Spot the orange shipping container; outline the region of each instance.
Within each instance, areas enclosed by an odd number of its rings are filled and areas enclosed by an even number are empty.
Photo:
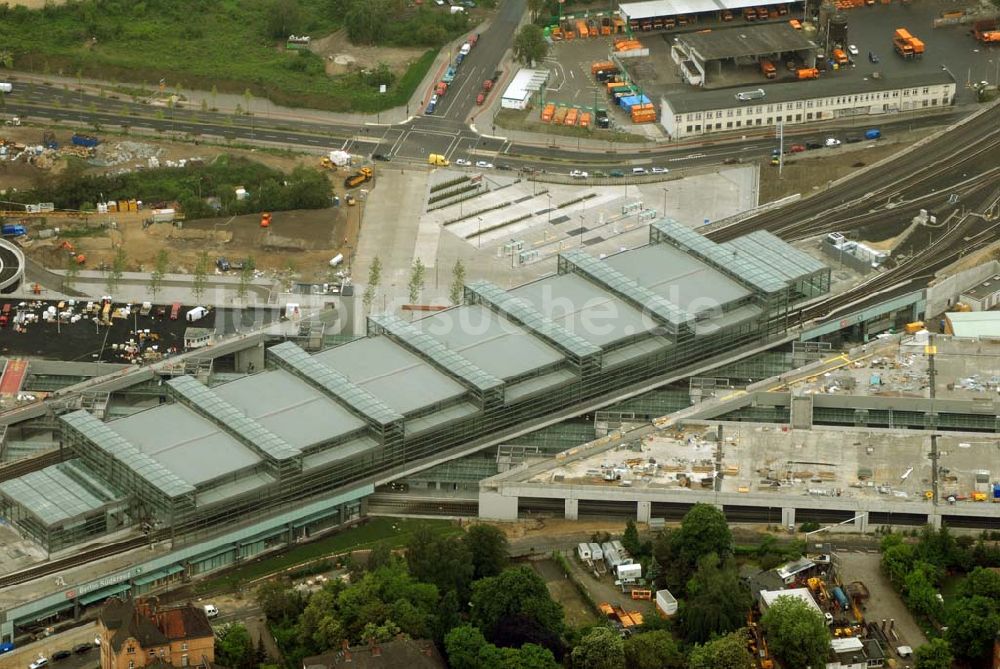
[[[591,73],[596,74],[600,71],[607,70],[611,70],[616,68],[614,62],[610,61],[601,61],[597,62],[592,62]]]

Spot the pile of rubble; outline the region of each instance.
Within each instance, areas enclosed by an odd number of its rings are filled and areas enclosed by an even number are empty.
[[[98,167],[107,167],[136,162],[147,163],[152,159],[158,160],[165,150],[149,144],[129,141],[123,141],[114,144],[102,143],[97,146],[92,157],[87,161],[90,165]]]

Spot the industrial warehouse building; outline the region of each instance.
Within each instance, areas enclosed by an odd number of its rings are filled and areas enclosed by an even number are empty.
[[[664,96],[661,104],[661,124],[673,139],[680,139],[716,133],[745,131],[754,128],[774,127],[781,123],[791,125],[844,118],[882,115],[952,105],[956,92],[956,82],[946,71],[927,74],[907,74],[876,79],[856,80],[830,78],[768,85],[753,89],[729,89],[686,91]]]
[[[778,64],[790,59],[808,68],[815,67],[817,45],[799,30],[795,30],[786,22],[782,22],[703,32],[687,33],[677,36],[671,46],[671,57],[678,66],[684,80],[692,85],[703,86],[707,83],[709,76],[721,74],[723,64],[729,62],[738,65],[752,63],[756,69],[761,60],[769,59]]]
[[[743,20],[744,11],[753,9],[754,20],[766,10],[769,18],[776,18],[784,17],[795,11],[801,11],[802,3],[782,0],[647,0],[642,2],[619,3],[619,12],[632,32],[647,32],[686,26],[703,20],[724,21],[736,19]]]
[[[369,317],[367,337],[311,355],[289,341],[266,349],[270,370],[210,387],[189,376],[172,377],[163,386],[168,403],[107,422],[83,409],[59,416],[65,461],[0,485],[0,510],[50,551],[130,527],[169,528],[178,536],[234,527],[369,482],[378,474],[436,456],[494,432],[671,372],[682,365],[782,334],[787,312],[797,304],[829,291],[830,269],[765,231],[717,245],[676,222],[664,220],[651,225],[650,245],[599,260],[577,249],[559,255],[558,274],[508,291],[483,281],[465,286],[465,304],[410,323],[388,314]],[[357,506],[339,509],[333,522],[357,512]],[[57,485],[36,485],[32,476],[61,482]]]
[[[538,96],[542,88],[547,84],[550,74],[548,70],[522,68],[515,75],[501,96],[501,106],[505,108],[521,110],[527,109]]]

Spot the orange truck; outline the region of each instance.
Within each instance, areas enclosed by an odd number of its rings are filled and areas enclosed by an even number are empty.
[[[803,69],[799,69],[796,71],[797,79],[801,80],[810,79],[819,79],[819,70],[816,68],[805,68]]]
[[[591,124],[591,112],[584,112],[580,114],[578,123],[579,127],[584,128],[589,128]]]
[[[761,59],[760,64],[761,71],[767,79],[772,79],[776,78],[776,69],[774,65],[770,61],[766,59]]]
[[[592,75],[596,75],[598,72],[612,70],[616,69],[617,67],[614,62],[610,61],[600,61],[592,63],[591,70]]]
[[[541,121],[547,123],[551,122],[552,119],[555,112],[555,105],[549,102],[543,109],[541,113]]]
[[[972,34],[975,39],[983,43],[1000,43],[1000,30],[998,30],[998,22],[994,19],[976,21],[973,26]]]
[[[910,34],[906,28],[897,28],[892,39],[894,48],[898,54],[905,58],[910,58],[924,54],[925,48],[924,43]]]
[[[848,65],[849,59],[845,51],[838,48],[833,50],[832,55],[835,62],[839,65]]]
[[[577,124],[579,112],[576,108],[571,108],[567,113],[565,118],[562,124],[569,126],[573,126]]]
[[[586,22],[582,20],[578,20],[576,23],[577,32],[581,38],[585,38],[589,36],[588,28]]]

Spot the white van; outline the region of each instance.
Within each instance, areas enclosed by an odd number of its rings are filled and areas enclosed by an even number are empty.
[[[206,615],[209,619],[218,617],[219,611],[215,605],[211,604],[208,604],[203,607]]]
[[[199,306],[192,309],[186,313],[186,320],[189,322],[193,322],[199,320],[207,315],[210,311],[205,307]]]
[[[632,167],[632,172],[633,176],[643,175],[647,175],[647,170],[645,168],[641,167],[634,167],[633,169]]]

